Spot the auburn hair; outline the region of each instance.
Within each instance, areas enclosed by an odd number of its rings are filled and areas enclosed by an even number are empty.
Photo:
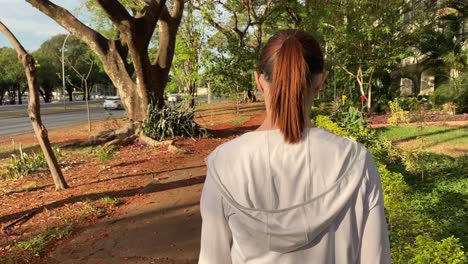
[[[257,72],[263,75],[266,80],[270,83],[271,110],[274,124],[278,126],[284,137],[286,142],[291,143],[297,143],[301,141],[305,121],[308,116],[306,116],[304,107],[306,97],[315,82],[316,77],[323,72],[324,63],[322,51],[318,43],[312,35],[302,30],[289,30],[280,30],[273,36],[268,41],[260,53],[259,64]]]

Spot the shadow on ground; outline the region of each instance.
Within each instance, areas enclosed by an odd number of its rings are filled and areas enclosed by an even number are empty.
[[[165,183],[151,184],[147,186],[143,187],[133,188],[125,190],[94,193],[70,197],[62,200],[56,201],[40,207],[26,210],[12,214],[7,215],[0,217],[0,223],[5,223],[16,219],[20,217],[33,211],[48,210],[54,209],[65,205],[82,201],[94,201],[106,196],[116,198],[128,197],[133,196],[137,194],[146,193],[161,192],[167,190],[179,188],[193,185],[202,183],[205,179],[205,176],[200,176],[194,177],[188,179],[184,179]]]

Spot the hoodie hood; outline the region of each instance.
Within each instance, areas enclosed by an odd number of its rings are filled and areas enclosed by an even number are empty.
[[[229,224],[235,239],[241,246],[245,256],[255,252],[270,251],[285,253],[297,250],[313,242],[318,236],[331,227],[340,213],[348,204],[362,184],[365,167],[365,151],[362,146],[351,140],[338,137],[322,129],[313,128],[305,130],[302,143],[292,145],[284,143],[280,130],[250,132],[219,147],[206,159],[210,177],[212,177],[225,203],[225,213],[229,218]]]

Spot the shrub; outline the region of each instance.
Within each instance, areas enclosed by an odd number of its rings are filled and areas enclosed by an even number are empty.
[[[111,160],[114,158],[113,153],[118,149],[115,145],[111,145],[106,147],[105,146],[99,147],[95,149],[96,161],[99,163],[106,164]]]
[[[340,136],[349,137],[350,134],[345,130],[339,127],[337,123],[333,122],[329,117],[321,115],[319,115],[315,118],[314,122],[315,126],[320,127],[318,128],[323,128],[335,134]]]
[[[108,206],[112,206],[111,207],[116,205],[120,202],[115,198],[107,196],[103,197],[98,200],[103,204]]]
[[[44,155],[41,153],[38,154],[34,153],[29,154],[23,151],[20,155],[12,154],[11,158],[11,162],[8,168],[8,178],[16,178],[28,176],[30,174],[39,170],[47,167],[47,164]]]
[[[442,105],[445,103],[454,103],[459,111],[464,113],[468,111],[468,73],[465,72],[458,78],[451,79],[450,81],[439,86],[435,89],[434,94],[434,100],[437,105]]]
[[[446,263],[455,264],[460,264],[464,263],[468,260],[462,246],[459,244],[459,239],[452,236],[441,240],[440,241],[436,241],[429,236],[425,235],[421,235],[416,237],[414,245],[407,245],[406,249],[408,250],[410,258],[409,263],[420,264],[430,263],[433,264],[448,264]]]
[[[72,235],[74,226],[72,222],[64,222],[62,225],[54,227],[48,227],[45,232],[34,236],[24,241],[17,242],[15,241],[9,246],[3,249],[0,249],[0,263],[10,264],[23,263],[36,263],[37,259],[36,258],[41,256],[45,250],[53,241],[61,239],[70,237]]]
[[[391,115],[387,120],[387,122],[391,125],[397,126],[401,123],[407,123],[410,121],[409,116],[409,112],[402,109],[399,102],[398,98],[396,98],[392,101],[388,101],[391,113]]]
[[[337,114],[337,121],[340,126],[349,130],[354,131],[365,129],[367,128],[367,122],[363,117],[362,113],[356,108],[352,106],[350,106],[347,111],[339,112]]]
[[[28,154],[28,153],[22,151],[20,146],[20,155],[12,154],[11,157],[11,161],[7,169],[8,170],[7,177],[10,178],[16,178],[25,177],[29,175],[42,169],[46,169],[48,165],[46,161],[45,156],[42,152],[36,153],[32,152]],[[53,150],[56,157],[58,160],[62,155],[62,154],[59,148],[54,148]]]
[[[205,136],[207,135],[207,131],[196,123],[194,119],[194,113],[193,109],[182,110],[180,109],[174,109],[166,106],[159,110],[155,104],[150,104],[147,117],[143,124],[143,133],[147,136],[160,141],[164,140],[164,139],[176,136],[186,136],[190,137]]]

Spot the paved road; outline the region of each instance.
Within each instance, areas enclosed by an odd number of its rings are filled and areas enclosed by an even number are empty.
[[[21,105],[0,105],[0,112],[6,112],[15,111],[26,110],[28,106],[28,102],[26,101]],[[64,104],[63,101],[58,102],[57,100],[57,102],[47,103],[41,102],[41,109],[48,108],[64,108]],[[66,107],[75,106],[83,106],[87,103],[84,101],[76,101],[70,102],[66,101],[65,105]],[[92,100],[88,102],[91,104],[102,104],[104,100]]]
[[[61,113],[47,114],[42,116],[43,122],[47,128],[69,125],[83,123],[87,122],[86,110],[80,110],[78,111],[67,112]],[[31,132],[33,131],[31,123],[28,117],[15,117],[13,118],[4,118],[0,119],[0,135],[4,135],[17,133],[24,132]],[[125,111],[117,110],[107,111],[101,108],[91,108],[91,120],[101,120],[112,117],[122,117]]]

